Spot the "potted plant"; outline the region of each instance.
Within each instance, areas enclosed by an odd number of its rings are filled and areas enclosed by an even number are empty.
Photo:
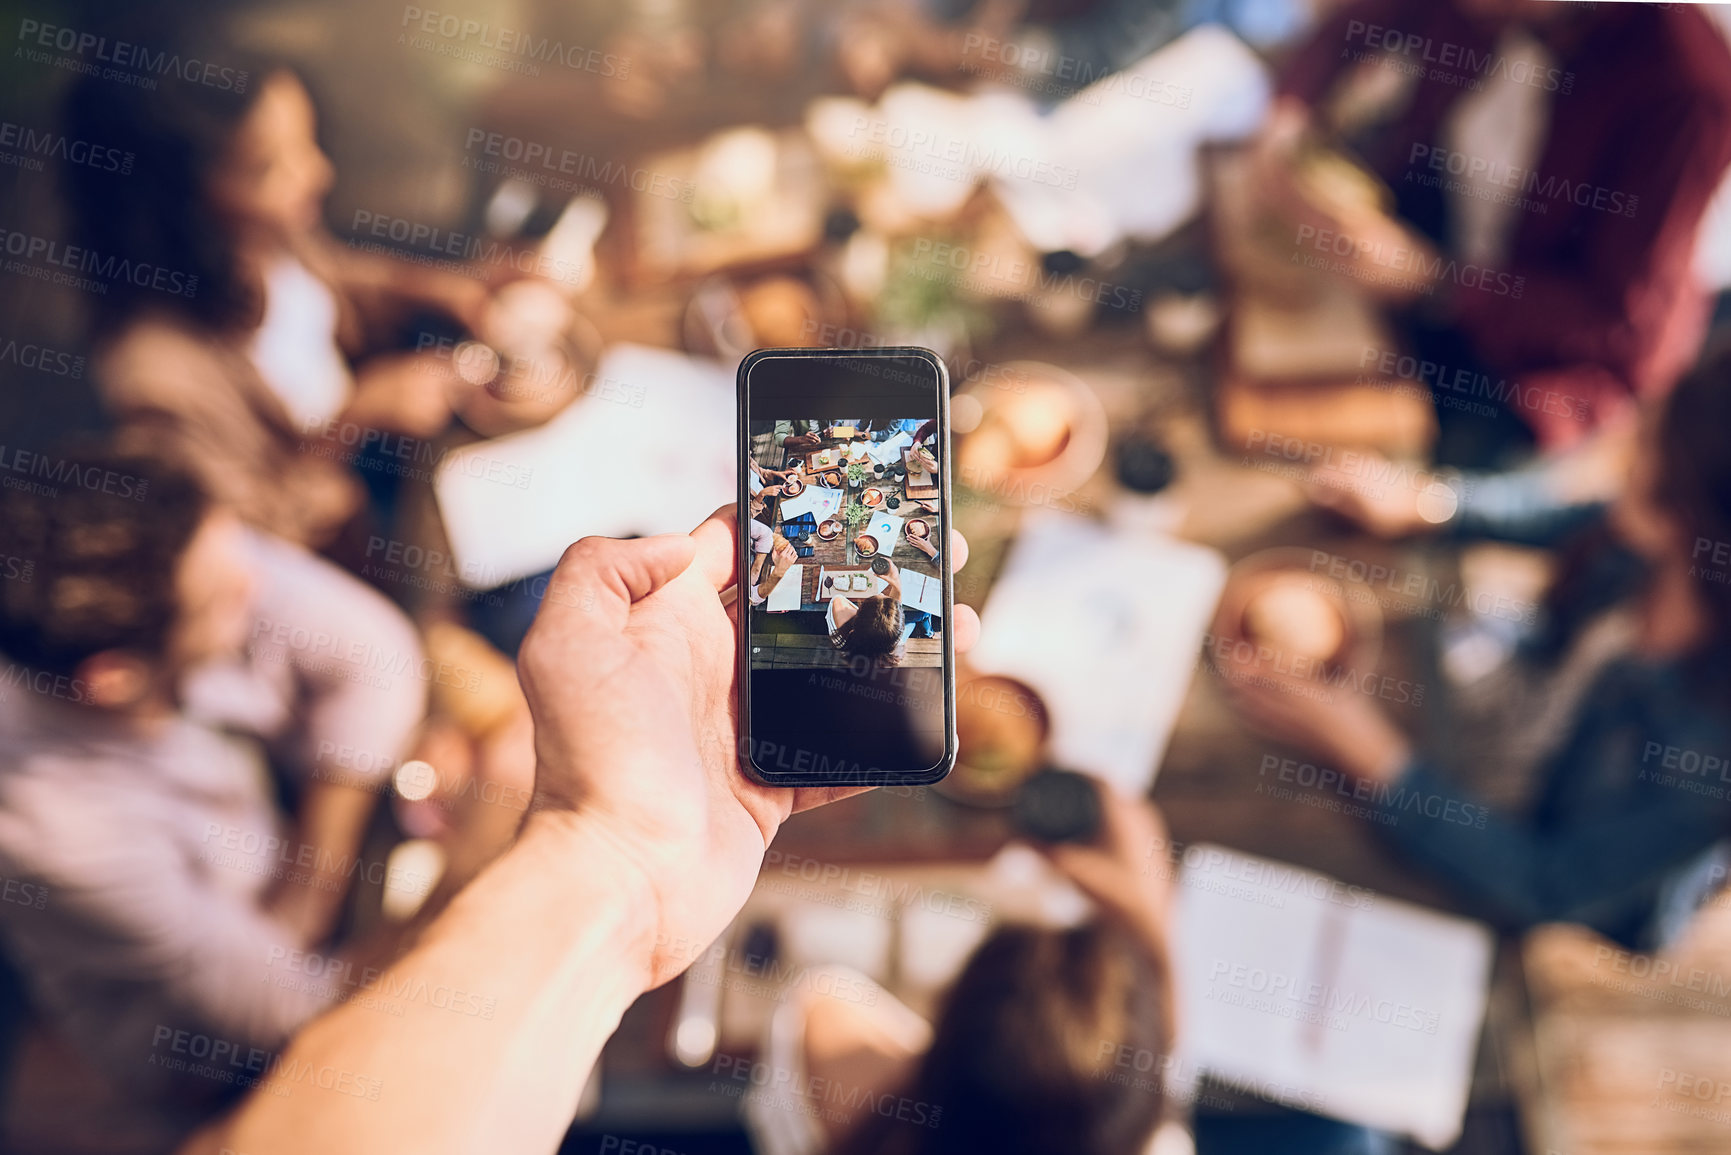
[[[867,475],[867,467],[859,461],[853,461],[847,465],[847,481],[850,487],[857,489],[862,485]]]
[[[853,536],[860,527],[869,520],[870,512],[861,502],[851,501],[846,504],[843,513],[843,520],[848,536]]]

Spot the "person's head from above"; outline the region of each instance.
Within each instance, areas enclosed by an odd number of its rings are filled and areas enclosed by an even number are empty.
[[[1706,355],[1661,404],[1646,413],[1624,491],[1610,510],[1610,525],[1618,540],[1657,570],[1694,575],[1689,583],[1710,621],[1711,635],[1700,648],[1731,655],[1731,580],[1723,579],[1731,567],[1731,455],[1726,452],[1726,431],[1731,428],[1731,345],[1725,345]]]
[[[1162,1078],[1172,1039],[1166,974],[1154,958],[1115,923],[1100,920],[1067,931],[1012,925],[998,929],[976,951],[943,1000],[931,1044],[902,1096],[943,1110],[939,1127],[898,1122],[891,1114],[872,1114],[843,1142],[841,1155],[929,1155],[982,1152],[998,1155],[1141,1155],[1159,1123],[1164,1104]]]
[[[150,457],[83,452],[65,457],[59,483],[36,491],[0,489],[0,552],[31,563],[29,580],[0,582],[0,655],[69,689],[54,695],[77,704],[127,714],[172,708],[180,673],[200,662],[240,652],[246,638],[254,579],[239,521],[213,505],[190,474]]]
[[[903,609],[899,600],[888,596],[880,595],[861,599],[852,615],[838,625],[833,635],[834,645],[844,653],[872,658],[885,665],[893,664],[900,646],[905,623]]]
[[[117,325],[147,305],[173,305],[198,322],[215,329],[245,328],[258,323],[262,301],[250,260],[280,250],[317,229],[334,172],[318,142],[313,98],[292,70],[217,47],[204,56],[231,64],[236,78],[227,86],[164,77],[159,91],[118,99],[112,83],[90,76],[75,84],[65,106],[66,132],[73,139],[97,141],[132,159],[124,172],[91,165],[69,165],[63,173],[77,241],[99,253],[197,278],[196,287],[179,294],[119,281],[100,303],[102,324]]]

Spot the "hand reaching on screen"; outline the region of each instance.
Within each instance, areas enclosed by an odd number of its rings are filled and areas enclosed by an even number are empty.
[[[1313,504],[1338,514],[1379,538],[1392,539],[1433,530],[1450,519],[1458,506],[1458,495],[1437,474],[1400,465],[1366,450],[1351,457],[1353,468],[1335,465],[1314,468],[1304,482],[1306,494]]]
[[[1171,841],[1162,814],[1148,799],[1127,795],[1104,783],[1096,782],[1102,813],[1101,829],[1093,841],[1085,843],[1059,843],[1041,847],[1050,862],[1107,912],[1156,949],[1163,949],[1171,901],[1171,892],[1175,866],[1170,860]]]

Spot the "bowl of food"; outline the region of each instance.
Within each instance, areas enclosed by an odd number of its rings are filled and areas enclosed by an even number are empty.
[[[843,525],[838,519],[830,518],[819,523],[816,531],[819,539],[827,542],[836,540],[843,532]]]
[[[864,489],[860,500],[869,508],[877,508],[883,505],[886,499],[883,491],[874,486]]]
[[[802,492],[806,485],[799,477],[791,477],[784,480],[781,485],[782,496],[787,497],[795,496]]]
[[[1361,582],[1315,570],[1311,550],[1283,548],[1264,551],[1246,558],[1233,567],[1220,600],[1212,632],[1216,642],[1216,665],[1222,657],[1243,656],[1259,667],[1246,673],[1269,673],[1309,679],[1342,669],[1372,671],[1380,652],[1382,617],[1373,592]]]
[[[957,692],[956,715],[958,753],[954,771],[936,787],[947,796],[972,805],[998,807],[1009,806],[1022,785],[1044,765],[1050,723],[1047,708],[1038,693],[1021,681],[1000,675],[964,676]]]
[[[826,486],[833,488],[840,488],[842,481],[842,476],[840,472],[836,470],[831,470],[823,474],[823,480]]]
[[[872,557],[879,551],[880,544],[876,536],[867,532],[856,537],[854,541],[856,550],[861,557]]]
[[[1088,481],[1103,462],[1109,438],[1106,411],[1093,390],[1077,376],[1057,366],[1036,362],[1013,362],[1002,368],[1023,386],[1015,392],[980,383],[957,394],[952,404],[952,426],[959,435],[955,457],[960,476],[972,487],[1003,493],[1010,504],[1026,504],[1032,494],[1047,496],[1071,492]]]
[[[905,523],[904,532],[911,540],[924,540],[929,539],[931,531],[929,523],[923,518],[916,517],[910,519]]]

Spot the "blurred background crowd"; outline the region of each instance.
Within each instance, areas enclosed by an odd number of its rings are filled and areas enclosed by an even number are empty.
[[[511,839],[534,794],[532,732],[511,661],[569,541],[684,530],[735,495],[733,368],[754,347],[929,346],[951,370],[953,521],[973,556],[954,593],[982,613],[981,641],[959,669],[960,764],[941,786],[881,790],[792,820],[734,927],[627,1015],[572,1121],[570,1152],[1318,1152],[1659,1153],[1731,1148],[1731,732],[1731,15],[1710,5],[1460,0],[463,0],[108,5],[5,3],[0,139],[0,1147],[18,1152],[167,1152],[260,1079],[295,1031],[331,1004],[427,1002],[484,1021],[489,992],[383,988],[379,968]],[[319,1073],[360,1098],[415,1094],[365,1070]]]

